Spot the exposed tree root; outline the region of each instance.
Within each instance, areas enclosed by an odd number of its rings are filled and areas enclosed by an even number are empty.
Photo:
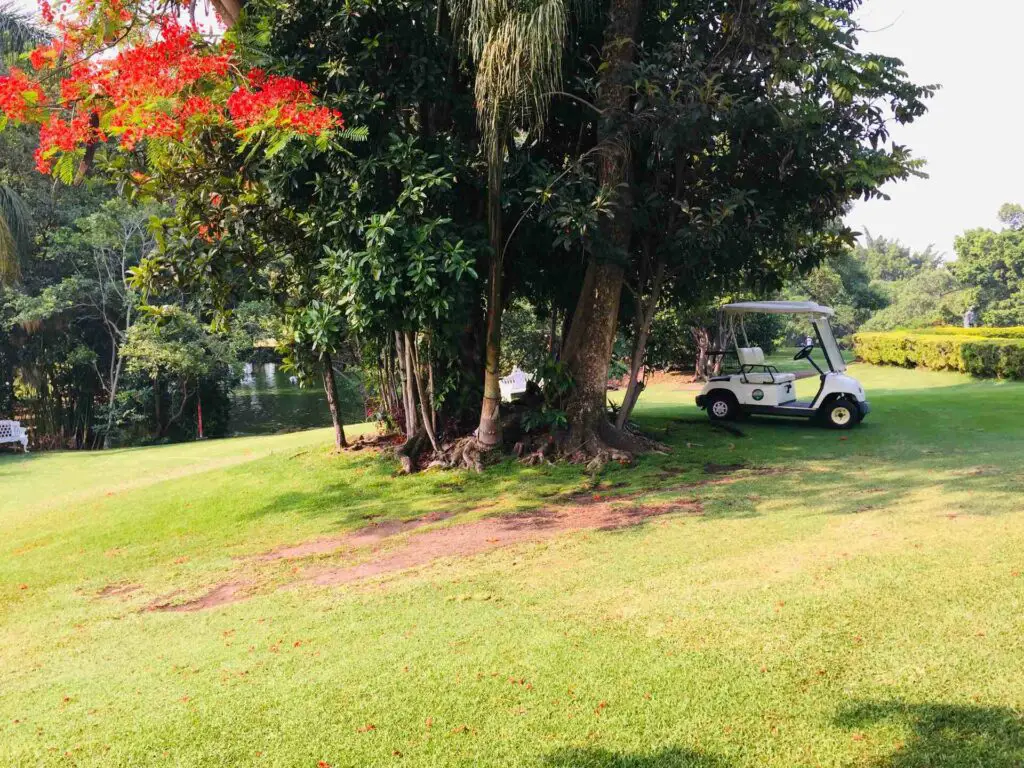
[[[428,464],[428,468],[438,467],[448,469],[471,469],[477,472],[482,472],[484,467],[483,456],[486,452],[486,448],[473,436],[469,436],[460,439],[453,443],[443,446],[439,450],[435,451],[433,460]]]
[[[546,435],[540,440],[539,445],[533,446],[527,441],[522,441],[516,444],[514,451],[524,465],[529,466],[534,466],[553,463],[553,459],[558,450],[558,443],[553,435]]]
[[[401,465],[403,474],[411,474],[417,470],[418,466],[418,458],[427,443],[427,433],[423,430],[419,430],[414,434],[404,443],[396,449],[395,453]]]
[[[595,474],[600,472],[607,463],[631,464],[636,454],[652,452],[668,453],[672,450],[666,445],[640,434],[634,427],[618,428],[602,417],[593,428],[582,427],[570,433],[565,453],[570,462],[585,465],[587,471]]]

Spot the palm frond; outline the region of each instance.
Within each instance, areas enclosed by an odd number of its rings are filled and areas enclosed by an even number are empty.
[[[26,51],[29,47],[44,41],[47,37],[45,31],[34,22],[31,16],[16,8],[12,3],[0,2],[0,60],[9,60]]]
[[[0,185],[0,285],[11,285],[20,278],[20,262],[27,254],[31,245],[31,217],[27,206],[14,190],[4,185]]]
[[[475,90],[479,122],[488,158],[498,165],[504,149],[505,134],[510,125],[517,123],[527,128],[541,128],[546,120],[551,91],[559,89],[562,77],[562,60],[571,10],[567,0],[455,0],[454,19],[463,30],[467,49],[477,67]]]

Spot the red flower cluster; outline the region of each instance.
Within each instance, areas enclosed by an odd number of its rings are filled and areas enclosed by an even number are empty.
[[[247,84],[236,89],[227,100],[227,107],[233,122],[241,129],[263,124],[268,124],[278,128],[287,128],[299,133],[318,135],[334,129],[340,128],[344,125],[341,113],[315,104],[308,85],[294,78],[269,75],[258,69],[254,69],[248,74]]]
[[[49,159],[56,152],[71,152],[80,146],[105,140],[104,134],[93,124],[93,120],[98,121],[98,113],[81,113],[66,121],[59,118],[56,114],[52,114],[47,122],[41,125],[39,144],[35,152],[36,167],[42,173],[47,174],[53,169]]]
[[[15,67],[11,67],[8,74],[0,77],[0,112],[13,121],[22,122],[26,120],[32,110],[46,104],[46,97],[42,87],[31,81],[25,72]]]
[[[53,68],[60,58],[69,63],[54,100],[48,104],[43,86],[31,74],[15,68],[0,79],[0,114],[17,122],[38,121],[41,125],[37,164],[41,171],[49,171],[55,155],[79,150],[114,136],[126,150],[145,139],[185,140],[194,128],[219,123],[241,131],[254,128],[316,136],[344,126],[341,113],[317,104],[308,86],[293,78],[269,75],[254,69],[240,85],[234,48],[227,42],[208,43],[195,26],[185,25],[173,17],[151,18],[134,30],[125,22],[134,21],[123,0],[89,0],[73,6],[64,0],[57,15],[46,0],[41,0],[42,17],[56,29],[59,37],[31,52],[29,58],[35,73]],[[104,54],[110,40],[123,34],[124,44],[114,57]],[[76,16],[67,15],[72,7]]]

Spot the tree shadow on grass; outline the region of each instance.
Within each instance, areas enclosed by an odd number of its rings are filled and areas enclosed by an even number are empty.
[[[715,756],[677,747],[669,747],[656,752],[644,753],[616,752],[598,748],[574,748],[562,749],[545,756],[542,764],[548,768],[726,768],[727,762]]]
[[[989,768],[1019,768],[1024,765],[1024,712],[1002,707],[981,707],[945,704],[913,704],[899,701],[862,702],[840,713],[836,723],[844,728],[859,729],[885,722],[898,723],[906,728],[909,737],[898,749],[872,763],[877,768],[936,768],[974,766]]]

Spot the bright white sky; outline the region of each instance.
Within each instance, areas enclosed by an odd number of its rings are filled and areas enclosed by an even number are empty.
[[[967,229],[981,226],[999,228],[996,212],[1003,202],[1024,202],[1024,109],[1020,96],[1020,34],[1024,26],[1024,3],[1019,0],[973,0],[969,4],[945,0],[868,0],[857,15],[865,29],[879,30],[861,35],[861,48],[902,59],[912,80],[920,84],[938,83],[943,86],[929,105],[929,112],[912,125],[893,130],[894,139],[928,161],[929,177],[887,186],[891,201],[858,202],[846,222],[856,230],[898,239],[917,250],[931,244],[952,259],[954,237]]]
[[[892,199],[857,203],[846,222],[856,230],[898,239],[919,251],[930,244],[952,259],[954,237],[970,227],[998,227],[996,212],[1003,202],[1024,202],[1024,143],[1024,104],[1020,92],[1020,34],[1024,27],[1024,3],[1020,0],[973,0],[968,4],[949,0],[867,0],[857,16],[867,31],[861,37],[862,49],[902,58],[911,79],[920,84],[942,84],[926,115],[908,127],[895,126],[892,137],[928,161],[928,177],[890,185],[884,190]],[[35,0],[15,0],[20,7],[35,9]]]

